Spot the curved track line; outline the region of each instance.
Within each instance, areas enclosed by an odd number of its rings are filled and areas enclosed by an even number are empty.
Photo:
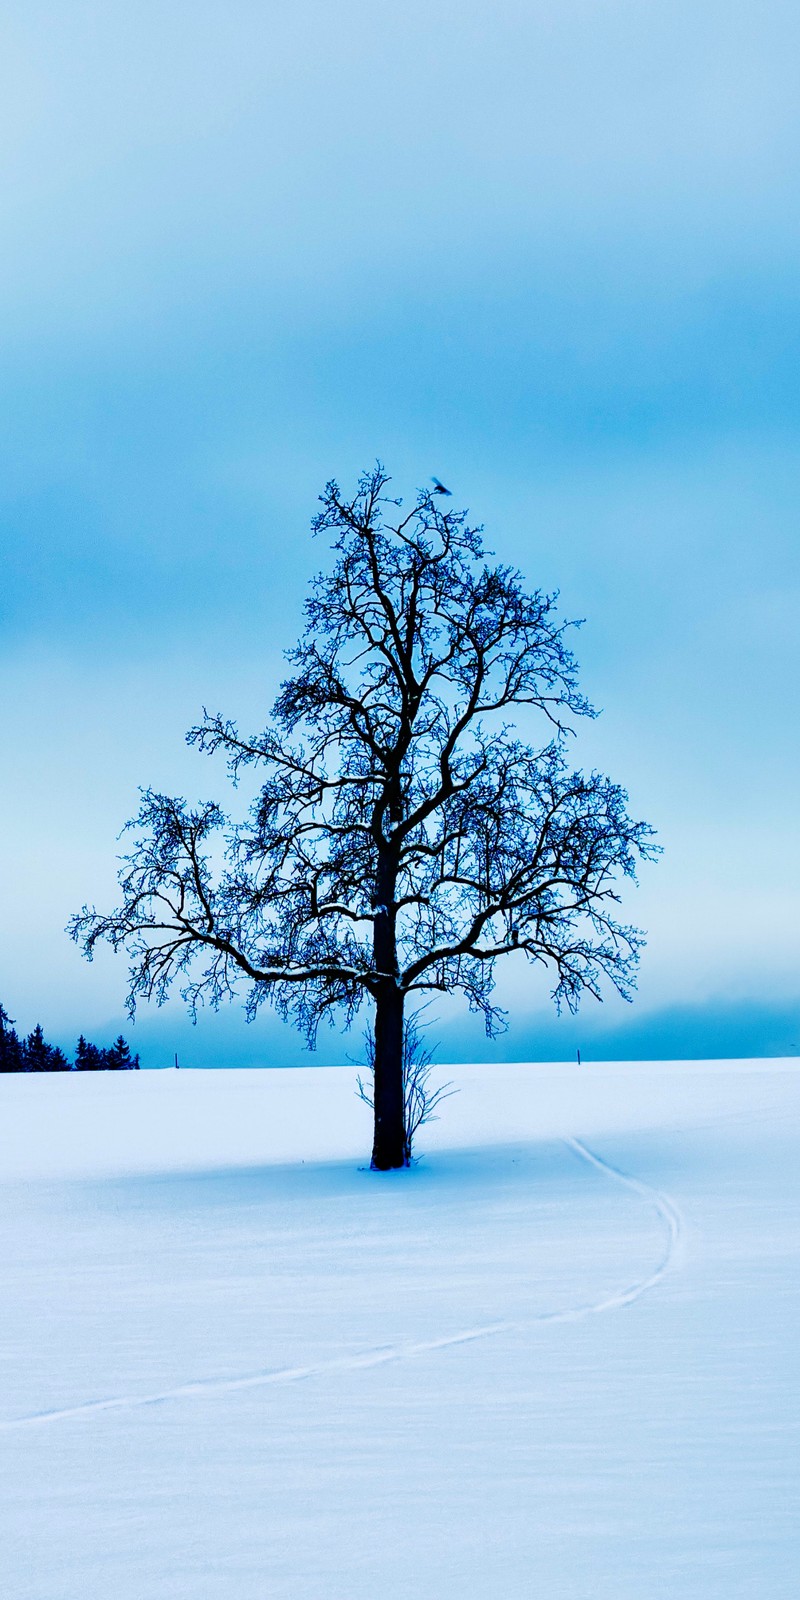
[[[350,1355],[310,1365],[268,1370],[241,1377],[200,1379],[152,1394],[119,1396],[48,1411],[0,1422],[0,1433],[65,1420],[89,1417],[109,1411],[148,1407],[176,1400],[209,1396],[297,1382],[329,1373],[366,1369],[489,1337],[515,1328],[581,1321],[588,1317],[632,1304],[661,1281],[675,1257],[683,1229],[680,1214],[669,1197],[647,1184],[615,1168],[574,1137],[563,1142],[583,1161],[637,1194],[656,1211],[666,1229],[666,1243],[661,1259],[653,1271],[646,1277],[598,1301],[532,1316],[522,1323],[513,1321],[495,1322],[431,1340],[378,1347],[355,1356]]]
[[[655,1209],[666,1229],[666,1241],[662,1258],[653,1271],[645,1278],[591,1306],[585,1307],[581,1315],[588,1315],[624,1307],[636,1301],[660,1282],[677,1256],[683,1232],[683,1222],[680,1212],[668,1195],[618,1169],[598,1155],[575,1137],[563,1141],[589,1164],[634,1192]]]

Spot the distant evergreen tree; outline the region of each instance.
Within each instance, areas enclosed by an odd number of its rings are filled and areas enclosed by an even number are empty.
[[[0,1072],[20,1072],[25,1070],[23,1046],[16,1033],[13,1021],[0,1002]]]
[[[75,1052],[75,1070],[101,1070],[106,1064],[104,1057],[106,1053],[93,1044],[88,1042],[82,1034],[78,1041]]]
[[[104,1052],[106,1059],[104,1064],[109,1068],[119,1070],[131,1070],[139,1068],[139,1055],[132,1056],[128,1045],[121,1034],[112,1046]]]
[[[70,1065],[65,1054],[59,1047],[50,1045],[44,1038],[41,1025],[37,1024],[25,1041],[23,1048],[24,1065],[23,1070],[30,1072],[61,1071],[70,1071]]]

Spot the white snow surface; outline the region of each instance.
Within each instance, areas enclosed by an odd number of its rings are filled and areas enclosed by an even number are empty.
[[[795,1600],[799,1593],[800,1067],[772,1062],[446,1068],[460,1091],[419,1139],[423,1158],[411,1171],[378,1176],[366,1170],[370,1129],[350,1068],[0,1077],[0,1221],[3,1283],[0,1334],[0,1596],[6,1600],[569,1600]]]

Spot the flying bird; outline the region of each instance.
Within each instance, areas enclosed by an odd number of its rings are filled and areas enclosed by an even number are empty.
[[[452,492],[441,483],[435,476],[431,480],[434,486],[434,492],[442,495],[451,496]]]

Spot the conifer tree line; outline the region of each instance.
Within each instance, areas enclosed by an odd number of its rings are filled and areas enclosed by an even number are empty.
[[[74,1060],[70,1060],[63,1050],[47,1041],[39,1024],[25,1037],[19,1038],[13,1021],[0,1002],[0,1072],[57,1072],[79,1070],[138,1070],[140,1065],[138,1054],[132,1055],[126,1040],[121,1034],[110,1047],[99,1047],[80,1036],[75,1049]]]

